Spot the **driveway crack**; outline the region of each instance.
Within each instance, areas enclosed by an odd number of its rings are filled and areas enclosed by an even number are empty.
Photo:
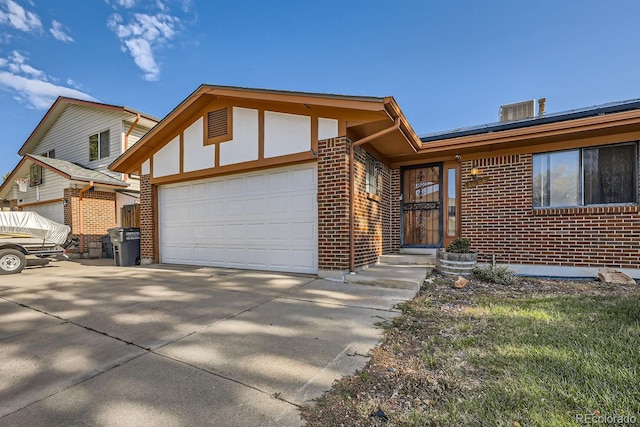
[[[139,348],[146,351],[152,351],[148,348],[135,343],[99,330],[81,324],[70,319],[67,319],[37,308],[3,297],[0,297],[3,300],[16,305],[45,315],[55,319],[59,320],[64,323],[68,323],[82,328],[89,331],[105,336],[132,346]]]

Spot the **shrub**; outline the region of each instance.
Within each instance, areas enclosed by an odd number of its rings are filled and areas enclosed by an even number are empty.
[[[505,266],[493,265],[486,265],[484,266],[476,266],[473,270],[473,275],[478,279],[487,282],[505,285],[513,285],[516,283],[517,277],[514,272]]]
[[[466,238],[457,238],[446,248],[447,252],[456,253],[470,253],[471,251],[470,247],[471,243],[470,239]]]

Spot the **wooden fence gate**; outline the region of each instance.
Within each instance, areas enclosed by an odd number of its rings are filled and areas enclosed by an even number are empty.
[[[133,204],[129,205],[122,206],[120,211],[121,217],[121,227],[140,227],[140,204]]]

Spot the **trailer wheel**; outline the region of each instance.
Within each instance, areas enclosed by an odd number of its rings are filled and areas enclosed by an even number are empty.
[[[15,249],[4,249],[0,251],[0,275],[9,274],[16,274],[21,272],[25,268],[27,261],[25,255],[21,252]]]

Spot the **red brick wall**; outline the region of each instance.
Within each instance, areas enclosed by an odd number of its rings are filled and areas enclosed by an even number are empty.
[[[391,250],[391,214],[390,210],[391,194],[390,170],[386,165],[382,165],[382,173],[379,182],[381,186],[379,199],[370,197],[366,191],[366,151],[361,147],[356,147],[354,154],[354,179],[355,189],[354,193],[355,203],[354,227],[355,237],[355,265],[360,266],[372,264],[378,261],[378,256]]]
[[[389,251],[384,253],[396,253],[399,251],[401,243],[401,223],[400,214],[401,203],[400,199],[401,193],[401,186],[400,184],[401,178],[400,168],[390,169],[390,211],[391,221],[390,225],[391,229],[390,238],[391,239],[390,244]]]
[[[318,160],[318,210],[319,270],[347,270],[349,266],[349,147],[350,141],[344,137],[319,141]],[[399,193],[399,171],[390,169],[386,166],[382,167],[381,194],[379,199],[368,197],[366,191],[366,170],[365,165],[366,151],[358,146],[354,154],[355,164],[355,219],[354,223],[355,239],[355,265],[360,266],[376,263],[380,254],[390,252],[399,246],[399,218],[394,218],[391,212],[394,207],[399,213],[399,202],[392,190],[392,181],[398,187],[394,190]],[[398,228],[394,229],[394,222],[398,222]]]
[[[532,209],[532,157],[529,153],[463,162],[461,170],[463,184],[462,189],[462,236],[471,238],[473,248],[478,252],[480,262],[489,262],[494,254],[498,263],[554,265],[563,266],[637,268],[640,261],[640,254],[637,243],[640,239],[640,215],[636,206],[562,208],[564,209]],[[469,173],[474,165],[482,170],[481,183],[474,186]]]
[[[140,211],[141,263],[146,264],[154,263],[155,253],[155,233],[153,187],[149,181],[150,175],[141,175],[140,182]]]
[[[345,137],[337,138],[319,141],[318,147],[318,265],[320,270],[345,270],[349,268],[349,156],[348,152],[350,141]]]
[[[116,196],[114,192],[98,191],[88,191],[83,194],[83,221],[84,247],[71,249],[69,252],[73,252],[88,253],[89,242],[94,242],[101,243],[104,235],[108,234],[107,230],[116,226]],[[68,202],[64,209],[65,224],[71,226],[73,235],[80,236],[80,203],[79,199],[80,189],[75,189],[69,188],[64,190],[64,197]]]

